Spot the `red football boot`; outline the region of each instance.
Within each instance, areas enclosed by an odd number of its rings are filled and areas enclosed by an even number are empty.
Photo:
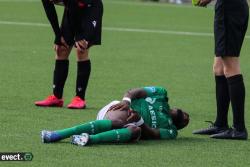
[[[59,99],[55,96],[53,95],[48,96],[46,99],[45,99],[41,101],[36,101],[35,104],[36,106],[47,107],[62,107],[63,105],[63,99]]]
[[[71,109],[82,109],[86,108],[86,101],[81,99],[79,96],[75,96],[72,100],[71,102],[67,107]]]

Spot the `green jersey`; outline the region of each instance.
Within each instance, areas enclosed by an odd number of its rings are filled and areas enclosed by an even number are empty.
[[[133,99],[131,104],[131,108],[138,113],[143,118],[145,123],[152,128],[159,129],[166,129],[170,130],[170,133],[177,135],[177,131],[175,125],[174,127],[172,119],[169,113],[170,107],[168,103],[168,99],[167,90],[161,87],[145,87],[143,88],[147,93],[147,97],[145,98],[137,99]]]

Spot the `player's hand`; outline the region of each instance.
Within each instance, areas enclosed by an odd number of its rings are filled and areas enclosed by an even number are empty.
[[[66,42],[62,36],[61,39],[60,43],[62,44],[58,45],[60,44],[55,44],[54,46],[54,50],[57,52],[60,48],[61,47],[66,48],[64,49],[69,49],[70,48],[68,44]]]
[[[64,1],[62,0],[48,0],[52,3],[58,5],[64,5]]]
[[[111,110],[123,110],[128,111],[130,107],[130,106],[129,102],[125,101],[121,101],[120,103],[114,105],[109,108],[109,112]]]
[[[85,52],[87,50],[88,46],[88,41],[84,40],[80,40],[80,41],[75,42],[75,45],[78,51],[79,50],[81,52]]]
[[[205,7],[213,0],[199,0],[199,3],[198,1],[197,6]]]
[[[130,114],[128,118],[127,117],[127,121],[128,123],[137,122],[141,119],[141,116],[135,111],[130,111]]]
[[[67,49],[69,49],[69,46],[66,42],[62,36],[61,39],[61,45]]]

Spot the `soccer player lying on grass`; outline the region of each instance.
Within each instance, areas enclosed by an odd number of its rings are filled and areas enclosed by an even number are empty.
[[[41,132],[42,142],[47,143],[56,142],[69,137],[72,136],[72,144],[83,146],[87,144],[92,144],[108,142],[126,142],[135,141],[139,139],[175,139],[177,136],[177,130],[181,129],[188,125],[189,121],[189,115],[180,109],[170,109],[168,102],[167,91],[161,87],[146,87],[142,88],[130,89],[125,95],[122,101],[113,101],[101,109],[98,113],[97,120],[65,129],[54,131],[48,131],[44,130]]]

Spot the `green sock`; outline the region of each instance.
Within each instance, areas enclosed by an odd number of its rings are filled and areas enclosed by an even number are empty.
[[[112,126],[112,121],[110,120],[95,120],[97,121],[92,121],[84,124],[78,125],[70,128],[54,131],[60,135],[61,139],[64,139],[69,137],[73,135],[78,135],[82,133],[95,134],[102,132],[103,132],[111,130]]]
[[[90,135],[90,141],[89,139],[90,144],[102,143],[107,142],[128,142],[131,138],[131,130],[127,129],[129,128],[124,128],[122,129],[117,129],[104,132],[94,135]]]

